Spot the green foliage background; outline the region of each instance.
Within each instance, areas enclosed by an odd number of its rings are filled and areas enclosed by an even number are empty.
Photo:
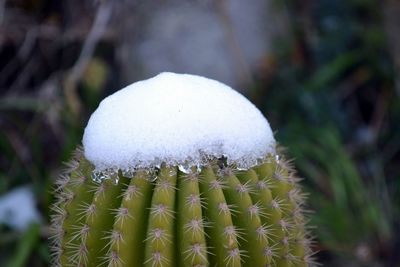
[[[253,71],[255,83],[248,86],[248,96],[264,113],[276,131],[276,138],[287,150],[301,176],[305,177],[303,184],[309,194],[310,216],[316,238],[315,248],[318,260],[326,266],[400,266],[400,237],[398,233],[400,200],[400,103],[399,74],[395,72],[393,55],[390,51],[382,11],[392,1],[356,0],[328,0],[308,1],[282,0],[275,3],[288,10],[292,35],[285,40],[276,40],[276,53],[266,56],[262,67]],[[0,78],[1,88],[5,88],[0,94],[0,196],[20,185],[32,184],[41,213],[48,223],[52,199],[51,186],[60,169],[60,162],[68,160],[72,151],[80,141],[86,121],[103,97],[111,93],[110,88],[119,88],[118,69],[115,65],[115,40],[104,39],[100,41],[81,78],[71,82],[66,74],[78,57],[84,39],[72,43],[62,44],[54,51],[46,51],[46,41],[37,40],[34,53],[26,59],[15,59],[20,44],[5,41],[0,52],[1,71]],[[47,223],[31,227],[24,233],[18,233],[5,226],[0,226],[0,266],[48,266],[50,257],[47,245],[48,227]],[[50,1],[15,1],[11,5],[42,21],[54,20],[55,25],[61,22],[63,9]],[[33,68],[22,87],[17,82],[31,58],[35,58],[35,64],[46,68]],[[18,94],[9,93],[16,89]]]

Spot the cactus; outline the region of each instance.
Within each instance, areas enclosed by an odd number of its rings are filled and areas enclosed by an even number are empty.
[[[246,170],[227,165],[222,159],[209,160],[209,164],[199,167],[168,166],[164,165],[154,169],[138,169],[133,173],[114,173],[99,182],[92,178],[94,167],[84,157],[82,151],[78,150],[64,175],[58,178],[56,190],[57,201],[54,207],[56,214],[53,219],[53,227],[55,231],[53,247],[55,265],[66,266],[201,266],[308,266],[311,260],[308,234],[305,227],[305,219],[302,213],[304,197],[299,188],[294,172],[285,159],[270,155],[257,165]]]
[[[254,267],[277,266],[308,266],[312,261],[310,246],[305,218],[302,211],[305,198],[299,187],[294,170],[278,150],[268,122],[263,116],[248,100],[227,86],[215,81],[198,76],[169,73],[162,73],[154,78],[133,84],[104,100],[90,119],[83,138],[84,149],[78,149],[66,171],[56,183],[53,225],[53,254],[54,266],[108,266],[112,267],[125,266],[171,267],[178,266],[247,266]]]

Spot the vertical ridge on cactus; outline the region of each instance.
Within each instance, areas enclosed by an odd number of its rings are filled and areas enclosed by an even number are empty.
[[[257,146],[251,140],[239,141],[235,149],[225,148],[226,144],[233,145],[232,140],[221,136],[221,144],[216,144],[216,136],[210,134],[210,140],[192,145],[201,150],[183,157],[181,151],[188,153],[192,149],[188,146],[180,146],[176,159],[164,160],[165,155],[173,153],[170,139],[177,130],[165,134],[170,135],[165,141],[170,143],[160,148],[152,148],[155,154],[141,162],[137,156],[144,153],[140,148],[130,147],[125,150],[137,153],[131,157],[114,155],[109,163],[102,152],[92,163],[87,158],[87,148],[78,149],[66,171],[56,183],[54,213],[52,224],[54,233],[52,244],[54,266],[149,266],[154,267],[193,266],[309,266],[312,261],[309,237],[303,212],[304,198],[292,167],[275,148],[273,137],[269,133],[265,135],[257,133],[255,138],[268,138],[260,143],[261,148],[255,153],[248,150],[244,145]],[[202,145],[209,145],[211,141],[216,147],[204,151]],[[236,137],[245,138],[248,131],[236,133]],[[102,146],[86,140],[94,146],[96,151]],[[231,154],[240,150],[241,156],[236,158]],[[260,123],[269,126],[265,119],[258,118]],[[173,73],[173,79],[180,79],[179,75]],[[179,85],[179,81],[174,81],[173,86]],[[144,144],[145,150],[150,145]],[[200,84],[204,86],[203,77]]]

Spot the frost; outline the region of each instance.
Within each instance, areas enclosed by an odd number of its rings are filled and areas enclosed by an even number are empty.
[[[29,187],[21,187],[11,191],[5,195],[0,198],[0,223],[3,223],[11,227],[21,231],[26,229],[30,223],[38,223],[42,220],[40,214],[35,206],[35,199],[33,193]]]
[[[130,170],[135,168],[160,166],[162,163],[178,165],[201,165],[207,158],[214,157],[219,158],[223,156],[227,158],[228,163],[234,163],[239,167],[248,167],[257,163],[258,159],[263,158],[268,154],[275,153],[275,141],[268,122],[257,108],[245,98],[228,86],[217,81],[194,75],[169,73],[161,73],[153,78],[131,84],[103,100],[91,117],[85,130],[83,138],[84,151],[86,158],[94,164],[97,170],[114,169]]]

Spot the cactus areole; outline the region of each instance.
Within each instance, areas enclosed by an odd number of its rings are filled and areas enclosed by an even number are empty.
[[[148,266],[152,267],[199,266],[309,266],[311,261],[310,243],[303,213],[304,197],[299,187],[294,171],[277,149],[269,123],[257,108],[241,95],[227,86],[217,81],[194,75],[169,73],[162,73],[153,78],[134,83],[104,99],[90,118],[83,137],[83,148],[78,148],[66,171],[56,182],[54,212],[52,226],[54,233],[52,245],[54,266]]]

